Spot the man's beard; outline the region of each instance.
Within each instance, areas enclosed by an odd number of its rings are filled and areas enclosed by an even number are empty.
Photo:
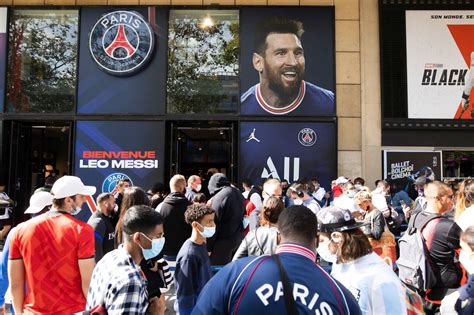
[[[273,71],[266,66],[268,77],[269,83],[269,87],[274,93],[278,95],[281,101],[289,103],[298,95],[300,88],[304,75],[304,66],[299,66],[289,67],[277,69]],[[283,82],[282,74],[289,71],[296,72],[295,80],[292,82]]]

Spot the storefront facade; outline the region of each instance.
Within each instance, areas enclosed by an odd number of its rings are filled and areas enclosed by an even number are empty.
[[[20,7],[26,3],[16,3],[5,9],[4,56],[5,87],[2,120],[2,173],[8,180],[8,191],[18,200],[27,200],[32,190],[50,173],[79,175],[103,191],[111,190],[118,179],[128,177],[137,185],[147,187],[176,173],[205,173],[211,168],[224,172],[235,182],[247,177],[257,181],[267,177],[287,178],[291,181],[303,176],[320,178],[325,185],[339,174],[366,177],[369,181],[380,177],[380,167],[368,161],[380,160],[380,119],[377,89],[361,89],[378,71],[377,41],[360,35],[359,29],[377,34],[377,2],[339,1],[240,2],[207,4],[181,1],[162,3],[123,3],[99,7],[84,7],[82,3],[46,3],[68,7]],[[302,40],[305,58],[304,81],[331,92],[334,98],[321,105],[305,106],[304,102],[289,103],[284,112],[272,112],[273,107],[258,100],[244,104],[243,99],[261,77],[255,67],[253,50],[255,30],[263,20],[282,16],[302,22],[305,30]],[[120,33],[120,23],[128,43],[118,40],[111,63],[107,59],[108,51]],[[131,50],[138,50],[139,60],[127,60]],[[365,53],[368,62],[362,66],[361,60]],[[304,96],[308,98],[312,87],[306,89]]]
[[[474,82],[474,36],[474,9],[470,1],[445,2],[439,1],[408,1],[403,3],[390,1],[380,1],[380,31],[382,106],[382,150],[384,154],[384,177],[396,180],[426,174],[447,181],[457,181],[474,176],[474,95],[471,88]]]

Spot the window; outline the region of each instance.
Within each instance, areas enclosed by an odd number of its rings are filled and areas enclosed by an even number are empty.
[[[239,89],[238,78],[239,62],[238,58],[239,52],[239,14],[237,10],[171,10],[169,21],[167,96],[167,113],[237,113]]]
[[[6,107],[6,112],[71,112],[74,108],[75,98],[78,31],[78,10],[13,10],[9,27],[9,44]]]

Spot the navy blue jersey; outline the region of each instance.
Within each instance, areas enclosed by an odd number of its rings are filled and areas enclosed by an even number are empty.
[[[246,115],[266,115],[271,114],[276,115],[280,115],[319,116],[335,116],[334,96],[333,92],[319,87],[303,80],[301,83],[300,91],[297,97],[289,104],[282,108],[278,108],[271,106],[265,102],[260,92],[260,83],[253,86],[241,96],[241,114]]]
[[[201,293],[192,314],[280,314],[286,314],[286,308],[284,299],[283,288],[278,268],[274,259],[270,256],[242,258],[227,265],[208,282]],[[306,248],[301,246],[290,244],[279,245],[276,251],[279,255],[290,282],[299,314],[361,314],[358,304],[350,292],[338,282],[330,277],[326,272],[315,263],[315,254]]]

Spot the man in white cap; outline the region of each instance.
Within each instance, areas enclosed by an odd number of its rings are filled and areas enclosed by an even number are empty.
[[[11,238],[16,228],[13,228],[7,237],[5,245],[2,252],[0,256],[0,263],[1,277],[2,281],[0,281],[0,308],[5,304],[5,296],[7,289],[9,285],[8,270],[8,260]],[[39,215],[49,210],[49,209],[52,204],[53,197],[49,192],[43,191],[39,191],[31,196],[30,200],[30,204],[25,213],[35,216]]]
[[[93,195],[97,189],[92,186],[85,186],[79,178],[74,176],[64,176],[56,181],[51,190],[53,196],[52,209],[43,215],[19,225],[13,233],[10,246],[9,261],[9,275],[15,313],[68,314],[84,311],[91,276],[94,266],[94,237],[92,227],[76,219],[72,215],[81,207],[86,195]],[[27,292],[25,297],[25,280],[27,285]]]

